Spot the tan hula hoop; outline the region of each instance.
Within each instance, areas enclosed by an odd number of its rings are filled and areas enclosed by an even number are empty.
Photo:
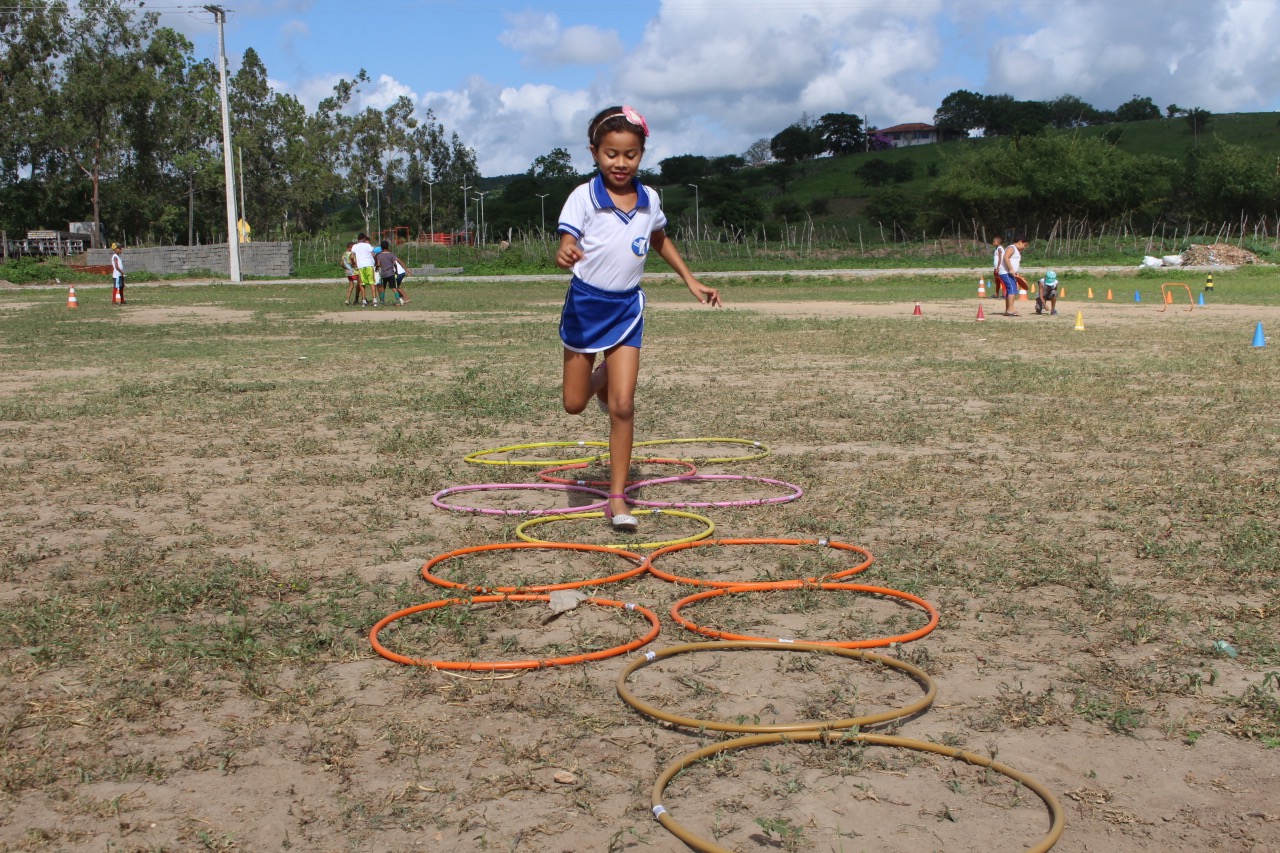
[[[936,697],[937,689],[931,678],[921,669],[904,661],[860,650],[844,649],[805,643],[754,642],[701,642],[678,645],[648,652],[633,659],[616,678],[616,691],[622,700],[640,712],[656,719],[694,729],[747,733],[774,733],[846,729],[872,726],[903,719],[922,712],[931,706]],[[766,725],[739,723],[691,718],[663,711],[637,698],[625,683],[633,673],[654,662],[680,654],[716,651],[761,650],[822,654],[863,661],[906,673],[926,690],[922,698],[904,707],[862,716],[838,720]]]
[[[860,743],[928,752],[963,761],[976,766],[989,768],[1023,785],[1034,792],[1045,804],[1050,814],[1050,825],[1046,834],[1036,843],[1025,849],[1025,853],[1047,853],[1061,837],[1065,823],[1064,813],[1057,799],[1042,783],[1023,773],[996,761],[967,751],[937,743],[893,736],[851,732],[806,731],[792,733],[758,734],[719,742],[682,756],[670,764],[654,784],[651,798],[653,815],[663,826],[691,848],[702,853],[735,853],[729,849],[692,833],[675,820],[662,804],[663,794],[667,785],[674,776],[693,763],[722,752],[772,744],[823,741],[829,744]]]

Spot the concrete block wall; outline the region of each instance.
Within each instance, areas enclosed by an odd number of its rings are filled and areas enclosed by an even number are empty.
[[[179,274],[199,270],[206,270],[224,275],[229,275],[228,244],[210,244],[198,246],[172,246],[137,248],[127,247],[122,250],[122,257],[127,275],[142,271],[163,274]],[[243,276],[289,277],[293,272],[292,244],[288,242],[254,242],[240,245],[240,265]],[[93,266],[110,264],[111,249],[92,249],[86,252],[86,264]]]

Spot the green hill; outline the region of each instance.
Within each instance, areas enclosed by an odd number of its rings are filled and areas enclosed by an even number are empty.
[[[976,138],[947,143],[899,148],[888,151],[825,157],[795,165],[794,176],[782,189],[762,181],[743,189],[743,194],[754,196],[768,212],[784,208],[799,213],[799,218],[834,229],[879,229],[879,223],[865,214],[866,203],[879,189],[869,184],[858,172],[870,160],[881,160],[891,165],[906,164],[913,176],[908,180],[886,186],[902,196],[920,196],[959,152],[1000,143],[1001,140]],[[1192,149],[1219,141],[1251,147],[1280,158],[1280,112],[1215,115],[1197,136],[1183,117],[1105,125],[1068,130],[1049,130],[1050,134],[1109,138],[1126,154],[1151,155],[1182,161]],[[693,217],[694,192],[682,184],[665,188],[665,202],[670,212]],[[705,185],[702,190],[704,212],[710,214]]]

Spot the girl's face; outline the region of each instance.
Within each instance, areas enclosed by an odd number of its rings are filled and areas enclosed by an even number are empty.
[[[599,168],[607,188],[617,192],[629,190],[633,179],[637,175],[644,152],[643,138],[634,131],[619,130],[608,132],[602,135],[596,145],[591,146],[593,157]]]

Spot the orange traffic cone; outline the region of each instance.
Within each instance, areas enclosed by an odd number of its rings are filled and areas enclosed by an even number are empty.
[[[1173,299],[1172,292],[1168,291],[1165,291],[1165,298],[1164,300],[1166,304],[1173,304]]]
[[[978,296],[981,298],[985,298],[986,294],[986,290],[984,277],[980,277],[978,287]]]
[[[113,295],[112,304],[123,304],[122,292],[120,288],[113,286]]]
[[[1087,296],[1089,300],[1092,300],[1094,297],[1093,289],[1090,287],[1089,289],[1088,287],[1088,292]]]
[[[1113,294],[1111,289],[1107,289],[1107,294],[1106,298],[1108,302],[1113,300]]]
[[[78,301],[76,295],[74,286],[70,286],[69,291],[67,305],[68,308],[73,309],[78,308]]]
[[[913,312],[913,316],[922,316],[921,303],[917,301],[915,304]]]
[[[982,304],[979,304],[976,317],[976,321],[982,321],[986,320],[984,310]]]

